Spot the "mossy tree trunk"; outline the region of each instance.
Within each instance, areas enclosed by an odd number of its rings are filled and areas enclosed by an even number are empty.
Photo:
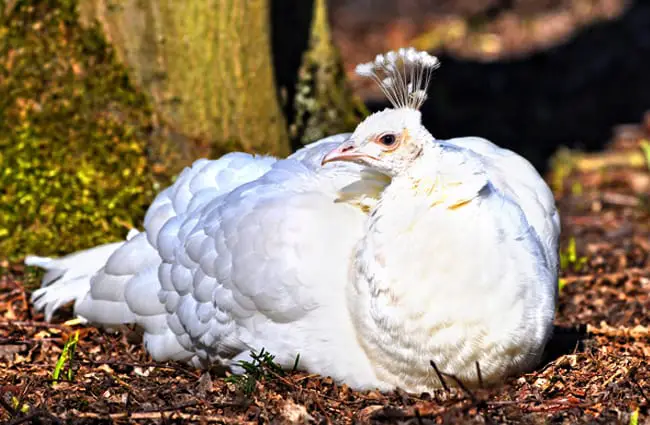
[[[347,81],[340,56],[332,41],[326,0],[273,0],[272,8],[273,57],[277,80],[283,95],[283,105],[289,128],[289,135],[294,149],[328,135],[352,130],[367,113],[365,106],[358,97],[354,95]]]
[[[305,143],[330,134],[351,130],[364,113],[362,103],[350,93],[337,52],[331,44],[325,0],[159,0],[36,0],[0,2],[0,201],[0,258],[21,259],[25,254],[58,255],[121,239],[131,227],[140,227],[143,215],[153,198],[181,168],[200,156],[215,158],[226,151],[241,150],[284,155]]]
[[[203,150],[200,154],[214,155],[232,150],[286,155],[290,149],[286,123],[279,104],[274,79],[271,55],[269,9],[269,0],[193,0],[183,1],[163,0],[157,1],[135,0],[87,0],[79,3],[81,15],[85,22],[99,21],[107,38],[116,50],[122,61],[131,69],[134,81],[149,94],[157,114],[173,132],[189,139],[208,142],[210,151]]]

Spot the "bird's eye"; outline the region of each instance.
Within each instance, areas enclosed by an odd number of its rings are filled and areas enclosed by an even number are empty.
[[[386,135],[382,135],[379,139],[380,143],[385,146],[390,147],[394,145],[396,141],[396,139],[395,135],[391,134],[384,134]]]

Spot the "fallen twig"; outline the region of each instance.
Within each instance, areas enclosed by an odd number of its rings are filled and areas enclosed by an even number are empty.
[[[639,198],[634,196],[619,193],[611,192],[603,192],[600,197],[603,202],[611,205],[633,207],[638,207],[641,203]]]
[[[175,365],[172,363],[146,363],[138,362],[116,361],[107,360],[103,361],[93,360],[79,360],[79,359],[75,361],[80,364],[94,366],[108,365],[147,368],[151,367],[156,368],[163,369],[176,370],[181,372],[193,378],[199,379],[201,377],[195,373],[191,371],[186,369],[179,365]]]
[[[40,417],[44,417],[49,419],[58,425],[64,423],[57,417],[48,411],[41,409],[39,409],[23,416],[18,417],[6,423],[6,425],[17,425],[25,423],[33,423],[36,418]]]
[[[0,321],[0,327],[24,327],[45,328],[49,328],[65,330],[72,330],[69,326],[51,323],[47,322],[31,321]]]
[[[646,275],[650,275],[650,270],[646,269],[638,268],[629,268],[622,271],[606,273],[593,273],[574,276],[570,276],[562,277],[566,284],[593,280],[600,279],[600,280],[605,279],[613,281],[626,277],[634,277]]]
[[[210,415],[194,414],[179,412],[156,411],[148,412],[128,412],[108,414],[109,415],[90,412],[80,412],[72,409],[71,416],[79,418],[120,420],[121,419],[146,420],[168,420],[181,419],[185,421],[206,422],[226,424],[235,424],[252,425],[258,422],[247,421],[243,422],[241,420],[223,415]]]
[[[444,379],[444,377],[433,360],[430,360],[430,364],[434,370],[443,388],[446,392],[450,392],[449,388]]]
[[[617,327],[613,327],[601,320],[600,326],[596,327],[592,325],[587,324],[587,333],[595,335],[600,335],[610,337],[623,337],[637,339],[647,338],[650,337],[650,328],[640,325],[631,328],[623,326]]]

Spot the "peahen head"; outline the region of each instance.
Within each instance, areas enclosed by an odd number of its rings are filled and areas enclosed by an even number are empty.
[[[439,67],[439,60],[425,52],[419,52],[412,48],[389,52],[384,55],[378,55],[373,62],[358,65],[356,69],[357,74],[374,79],[394,107],[373,114],[359,124],[350,138],[325,156],[322,161],[323,164],[334,161],[350,161],[357,162],[391,176],[398,175],[408,168],[421,154],[434,138],[421,123],[421,114],[419,109],[427,97],[427,89],[432,71]]]

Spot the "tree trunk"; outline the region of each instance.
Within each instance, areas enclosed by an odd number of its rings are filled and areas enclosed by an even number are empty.
[[[339,53],[333,43],[328,17],[326,0],[273,0],[272,5],[272,14],[273,56],[277,80],[282,94],[284,110],[289,126],[289,135],[294,149],[325,136],[342,132],[351,131],[368,112],[363,103],[352,91],[346,78]]]
[[[123,62],[131,68],[134,81],[149,94],[157,114],[168,128],[186,138],[208,142],[209,150],[202,149],[199,154],[213,156],[232,150],[285,155],[290,151],[287,126],[278,101],[271,58],[269,0],[190,0],[186,1],[104,0],[88,0],[80,3],[80,13],[86,23],[97,19],[101,24],[104,32]]]
[[[326,135],[353,129],[362,106],[351,94],[341,70],[340,61],[330,39],[325,0],[149,0],[98,0],[0,1],[0,76],[0,171],[0,234],[0,258],[21,259],[25,254],[58,255],[104,243],[123,239],[128,229],[138,226],[157,191],[169,184],[170,178],[199,156],[214,158],[233,149],[284,156],[293,147]]]

